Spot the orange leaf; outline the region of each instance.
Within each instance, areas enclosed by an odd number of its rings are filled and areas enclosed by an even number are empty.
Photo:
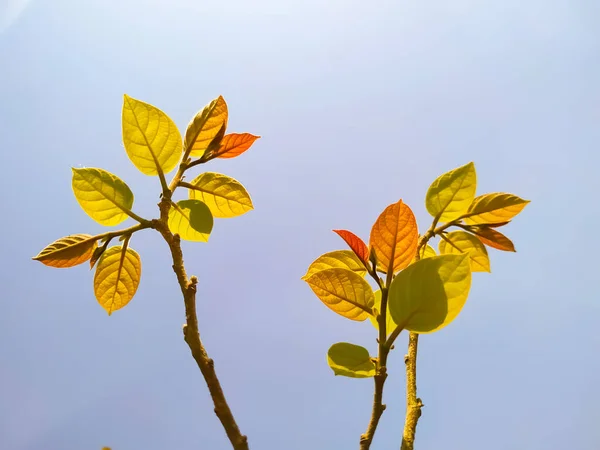
[[[219,149],[215,152],[214,156],[221,158],[233,158],[239,156],[251,147],[252,145],[260,136],[255,136],[248,133],[237,134],[239,133],[233,133],[224,136],[221,141]]]
[[[411,209],[400,200],[398,202],[387,207],[379,217],[373,226],[370,237],[370,244],[375,250],[379,265],[388,273],[395,273],[407,267],[414,258],[417,249],[418,239],[418,232],[415,217]]]
[[[514,245],[510,239],[503,234],[491,228],[485,227],[470,227],[470,231],[472,231],[479,239],[482,243],[491,247],[499,250],[512,252],[516,252]]]
[[[32,259],[39,261],[48,266],[59,268],[69,268],[81,264],[90,259],[97,246],[97,239],[90,235],[86,234],[71,235],[58,239],[47,246],[36,256]]]
[[[357,236],[353,233],[347,230],[332,230],[336,233],[347,243],[350,248],[363,263],[364,263],[365,267],[369,267],[369,250],[366,244],[362,240],[361,238]]]

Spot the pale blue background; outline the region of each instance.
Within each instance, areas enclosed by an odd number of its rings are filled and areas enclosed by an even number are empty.
[[[138,172],[125,156],[120,137],[120,112],[123,93],[159,106],[183,129],[194,113],[221,93],[230,104],[230,131],[247,131],[264,136],[241,158],[212,163],[206,169],[227,173],[247,185],[257,209],[241,218],[217,221],[210,243],[184,245],[188,270],[200,277],[198,309],[202,334],[240,425],[254,450],[353,449],[366,427],[371,407],[372,381],[334,377],[324,361],[327,348],[336,341],[351,341],[375,350],[375,333],[369,323],[349,322],[326,309],[299,278],[316,255],[344,247],[331,228],[349,228],[367,239],[370,226],[385,206],[401,198],[414,209],[422,230],[429,225],[423,197],[432,179],[473,159],[479,175],[479,193],[507,190],[533,201],[506,231],[516,242],[518,254],[491,252],[493,274],[476,274],[467,307],[452,326],[420,340],[419,393],[426,405],[418,429],[418,450],[600,449],[600,351],[597,238],[600,143],[600,3],[590,0],[427,1],[234,1],[34,0],[0,36],[0,143],[1,185],[0,448],[4,450],[98,450],[105,444],[116,450],[229,449],[201,377],[182,339],[183,306],[164,243],[150,231],[136,235],[130,244],[143,255],[141,288],[129,307],[108,317],[92,296],[92,274],[85,265],[69,270],[51,269],[29,259],[49,242],[67,234],[105,231],[82,212],[71,194],[70,166],[104,167],[125,179],[136,193],[135,212],[154,216],[159,182]],[[372,449],[398,449],[404,415],[403,336],[392,356],[385,400],[389,403]]]

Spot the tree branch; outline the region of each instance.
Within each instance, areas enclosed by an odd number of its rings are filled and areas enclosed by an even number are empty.
[[[153,222],[153,226],[158,230],[168,244],[172,257],[174,270],[184,299],[186,318],[186,323],[183,327],[184,338],[203,376],[214,404],[214,411],[221,423],[229,439],[234,450],[249,450],[247,437],[242,434],[229,407],[214,368],[214,362],[209,357],[200,338],[196,309],[196,291],[197,279],[194,275],[188,279],[185,269],[179,235],[171,233],[167,224],[168,213],[171,205],[170,199],[164,197],[159,204],[161,218]]]
[[[421,415],[422,401],[417,396],[416,371],[416,367],[418,343],[418,334],[410,332],[409,337],[408,352],[405,357],[406,373],[406,401],[407,405],[405,422],[401,450],[413,450],[417,423]]]

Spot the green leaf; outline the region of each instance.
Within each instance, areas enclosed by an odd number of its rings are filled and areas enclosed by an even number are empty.
[[[355,378],[364,378],[373,377],[376,372],[376,367],[367,349],[357,345],[343,342],[332,345],[328,351],[327,357],[328,363],[336,375],[338,375]]]
[[[212,142],[220,136],[223,138],[227,126],[228,116],[228,109],[224,97],[220,96],[214,100],[195,116],[189,124],[186,131],[184,142],[184,152],[189,152],[190,156],[201,157]]]
[[[454,231],[444,235],[444,239],[439,242],[439,250],[441,254],[456,254],[467,253],[470,259],[472,272],[490,272],[490,262],[487,250],[481,241],[475,236],[464,231]]]
[[[206,204],[215,218],[230,218],[242,215],[253,209],[253,205],[250,196],[242,184],[230,177],[217,173],[207,172],[199,175],[190,183],[195,187],[189,189],[189,194],[190,198],[200,200]]]
[[[342,268],[350,270],[356,273],[360,276],[364,277],[367,272],[365,267],[355,253],[351,250],[339,250],[335,251],[329,252],[320,256],[310,265],[306,274],[301,278],[305,280],[311,277],[313,274],[325,269],[336,268]]]
[[[467,253],[458,255],[444,255],[426,258],[411,265],[397,275],[391,283],[388,302],[391,315],[395,323],[410,331],[420,333],[427,333],[436,331],[444,327],[454,320],[461,310],[467,299],[471,283],[471,273],[469,259]]]
[[[397,325],[394,321],[389,311],[389,302],[388,304],[386,318],[386,331],[388,335],[393,332]],[[373,311],[377,310],[381,314],[381,290],[374,291],[374,300]],[[372,314],[369,319],[375,328],[379,331],[379,325],[377,320]]]
[[[467,215],[464,219],[465,223],[470,224],[491,224],[504,223],[509,221],[522,211],[530,201],[521,198],[515,195],[504,193],[491,193],[479,196],[474,199],[468,210]]]
[[[73,175],[72,180],[72,188],[77,201],[84,211],[92,218],[101,225],[110,226],[118,225],[128,218],[134,201],[134,197],[132,192],[125,182],[115,175],[102,169],[94,168],[72,168]]]
[[[313,291],[317,296],[328,308],[341,315],[352,320],[359,321],[364,321],[372,311],[374,297],[372,289],[368,283],[360,276],[349,270],[341,268],[333,268],[317,272],[305,279]]]
[[[440,176],[432,183],[428,190],[426,197],[426,207],[428,211],[433,217],[438,217],[439,222],[449,222],[458,218],[463,214],[466,213],[474,198],[476,189],[476,174],[474,165],[471,161],[470,163],[448,172]]]
[[[132,249],[125,246],[113,246],[106,250],[103,254],[98,263],[94,279],[94,293],[99,303],[110,315],[115,311],[121,309],[129,303],[135,294],[139,285],[141,274],[141,260],[138,254]]]
[[[213,227],[213,217],[210,210],[207,205],[198,200],[191,199],[189,200],[182,200],[171,206],[168,218],[168,226],[172,233],[176,233],[184,240],[199,242],[208,242],[209,237]]]
[[[122,130],[124,147],[131,161],[141,172],[147,175],[157,175],[161,172],[167,173],[174,169],[180,161],[182,153],[182,139],[180,133],[175,124],[164,112],[150,104],[137,100],[125,95],[122,112]]]
[[[83,263],[91,258],[97,246],[97,240],[88,234],[71,235],[58,239],[47,246],[36,256],[32,259],[39,261],[45,265],[58,268],[69,268]]]

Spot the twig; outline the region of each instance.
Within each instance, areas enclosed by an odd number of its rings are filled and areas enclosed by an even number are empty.
[[[249,450],[247,436],[242,434],[229,407],[214,368],[214,362],[208,355],[200,337],[196,309],[196,290],[197,280],[195,276],[188,277],[185,269],[179,235],[171,232],[168,226],[168,217],[170,209],[174,204],[171,199],[177,187],[181,185],[185,171],[191,167],[189,159],[191,147],[185,151],[181,162],[175,175],[171,181],[167,192],[163,194],[159,204],[160,218],[152,222],[152,227],[157,230],[168,244],[172,257],[174,270],[183,296],[186,316],[186,323],[183,327],[184,338],[203,376],[214,404],[214,411],[221,423],[229,439],[234,450]]]
[[[214,368],[214,362],[209,357],[200,338],[196,309],[196,291],[197,279],[194,275],[188,279],[184,264],[179,235],[171,233],[167,224],[168,213],[171,206],[171,200],[163,197],[159,205],[161,212],[161,218],[153,222],[154,226],[168,244],[173,259],[173,269],[177,277],[184,300],[186,316],[186,323],[183,327],[184,338],[205,380],[214,404],[214,411],[222,424],[234,450],[248,450],[247,437],[242,434],[229,407]]]
[[[408,352],[405,357],[406,373],[406,382],[407,390],[406,394],[407,406],[405,422],[402,441],[401,450],[413,450],[417,423],[421,415],[422,401],[417,396],[416,371],[416,367],[418,344],[418,334],[410,332],[409,337]]]
[[[417,424],[421,414],[421,409],[423,406],[421,399],[417,397],[416,371],[417,367],[418,333],[410,332],[409,336],[408,351],[405,356],[406,376],[406,401],[407,407],[401,447],[401,450],[413,450]],[[437,235],[444,237],[442,233],[448,228],[459,223],[462,217],[447,223],[436,228],[440,217],[435,217],[431,226],[420,238],[417,249],[416,259],[420,261],[421,255],[421,250],[425,248],[431,238]]]

